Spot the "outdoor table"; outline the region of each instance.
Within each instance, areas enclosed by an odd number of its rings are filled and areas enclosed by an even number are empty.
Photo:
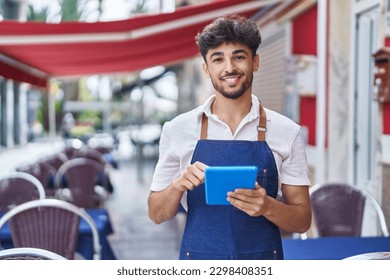
[[[284,256],[286,260],[341,260],[356,255],[377,252],[385,252],[390,251],[390,237],[377,236],[379,237],[332,237],[310,238],[305,240],[297,239],[284,239],[282,240],[284,252]]]

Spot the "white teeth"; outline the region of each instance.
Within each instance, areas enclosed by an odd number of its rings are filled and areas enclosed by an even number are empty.
[[[232,84],[237,82],[238,80],[238,78],[236,77],[232,77],[228,78],[225,78],[225,82],[229,83],[227,84]]]

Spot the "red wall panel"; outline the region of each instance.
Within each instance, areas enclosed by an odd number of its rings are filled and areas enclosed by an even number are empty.
[[[383,134],[390,134],[390,103],[384,103],[383,106]]]
[[[316,143],[316,96],[301,96],[300,99],[300,125],[303,126],[307,127],[308,131],[308,142],[307,144],[311,145],[315,145]]]
[[[292,55],[317,55],[317,5],[314,6],[295,18],[292,22]],[[300,96],[300,125],[306,127],[308,131],[307,140],[309,145],[316,145],[316,96]]]
[[[293,40],[292,45],[292,54],[317,55],[317,5],[315,5],[293,20],[292,25]]]

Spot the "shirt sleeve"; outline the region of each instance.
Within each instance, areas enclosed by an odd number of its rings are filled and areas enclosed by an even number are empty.
[[[159,145],[159,157],[153,176],[152,183],[150,189],[153,191],[159,191],[163,190],[171,184],[174,179],[180,175],[180,161],[177,154],[176,155],[173,148],[175,145],[172,141],[169,122],[164,124],[161,135]]]
[[[310,186],[311,183],[309,178],[307,161],[305,147],[301,134],[300,127],[292,141],[289,155],[283,159],[281,166],[280,175],[280,181],[282,184],[295,185],[305,185]]]
[[[180,176],[180,161],[179,156],[174,152],[178,150],[172,148],[176,146],[172,141],[170,130],[170,123],[166,123],[163,127],[160,139],[159,148],[159,157],[153,176],[152,183],[150,189],[152,191],[161,191],[168,187],[173,181],[175,179]],[[187,193],[185,192],[181,200],[181,203],[185,211],[187,211]]]

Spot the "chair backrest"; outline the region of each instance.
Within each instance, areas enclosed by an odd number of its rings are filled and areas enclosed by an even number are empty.
[[[364,190],[352,185],[341,183],[328,183],[324,184],[317,184],[310,189],[310,197],[313,214],[319,236],[361,236],[362,230],[364,211],[368,201],[376,212],[379,220],[382,232],[384,236],[389,236],[385,218],[381,207],[374,197]]]
[[[79,226],[80,218],[86,221],[91,229],[94,252],[94,259],[100,259],[100,244],[99,235],[95,223],[85,210],[67,202],[55,199],[42,199],[28,202],[21,204],[7,212],[0,218],[0,230],[8,222],[14,247],[30,247],[48,250],[60,255],[68,259],[74,259],[78,238]]]
[[[56,169],[48,163],[45,161],[38,161],[38,162],[23,166],[17,168],[16,170],[22,172],[28,173],[28,174],[32,175],[38,179],[45,189],[46,197],[55,197],[55,193],[56,191],[54,183],[54,178],[56,173]]]
[[[71,156],[70,159],[77,158],[85,158],[94,160],[98,162],[104,166],[105,164],[103,154],[96,150],[88,147],[82,147],[82,148],[75,150]]]
[[[42,199],[46,197],[44,188],[38,179],[31,175],[27,173],[23,172],[10,172],[0,177],[0,211],[7,211],[20,204],[31,200]]]
[[[20,248],[12,248],[8,249],[0,250],[0,260],[68,260],[62,256],[48,250],[40,249],[38,248],[22,247]]]
[[[63,164],[56,173],[55,184],[60,188],[64,187],[64,182],[66,182],[66,186],[69,190],[71,195],[71,202],[79,207],[88,208],[96,208],[100,207],[102,203],[101,198],[94,190],[100,175],[104,173],[104,166],[96,161],[94,160],[83,158],[74,158]]]
[[[45,158],[41,160],[41,161],[45,162],[51,166],[57,171],[61,165],[65,163],[68,159],[68,158],[64,152],[61,152]]]

